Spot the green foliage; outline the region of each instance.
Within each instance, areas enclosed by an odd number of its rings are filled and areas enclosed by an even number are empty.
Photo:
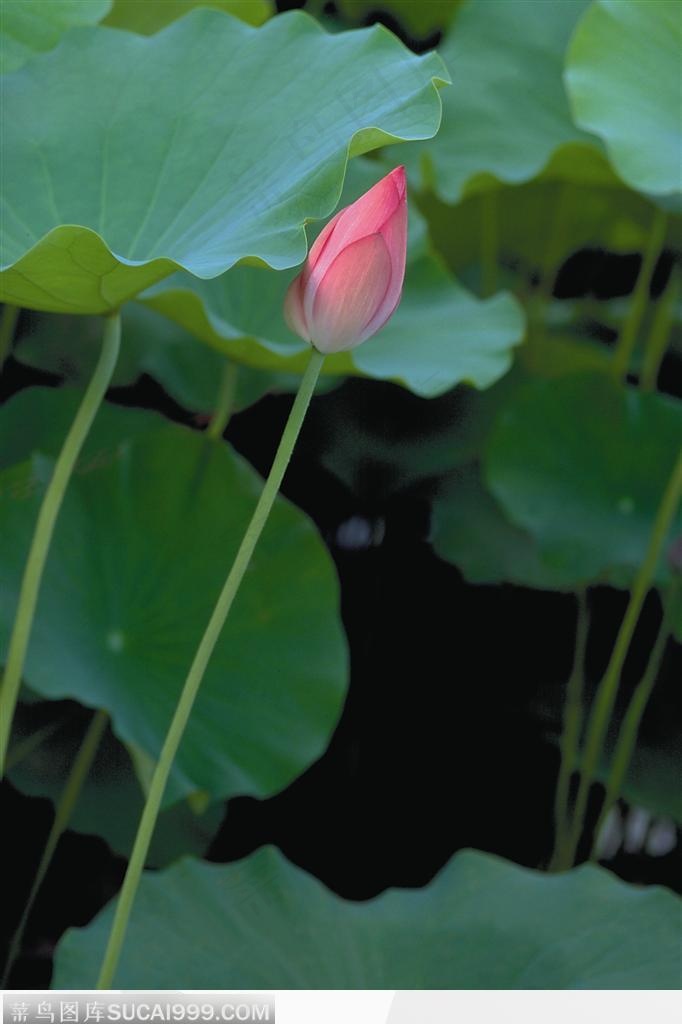
[[[90,715],[85,709],[71,702],[34,702],[19,706],[13,729],[13,745],[10,750],[8,775],[13,785],[25,794],[58,802],[87,727]],[[69,824],[71,830],[102,837],[117,855],[129,856],[143,805],[145,791],[129,753],[109,729],[101,742]],[[195,793],[194,798],[182,800],[162,812],[154,837],[148,860],[149,866],[162,867],[187,854],[203,855],[222,818],[223,810],[219,803],[210,803]]]
[[[678,782],[680,756],[682,752],[682,731],[678,728],[676,732],[657,739],[655,745],[640,740],[634,753],[629,772],[623,787],[624,798],[632,805],[643,807],[655,815],[666,817],[682,827],[682,795]],[[600,778],[605,781],[607,776],[606,770],[601,769]]]
[[[530,532],[510,521],[503,508],[482,482],[478,464],[472,462],[451,474],[433,503],[432,542],[439,556],[457,566],[468,581],[479,584],[509,582],[542,589],[564,588],[573,582],[572,574],[559,572],[544,563],[538,544]]]
[[[555,0],[474,0],[463,5],[440,50],[454,84],[444,95],[443,125],[437,137],[426,150],[414,154],[414,165],[421,165],[428,183],[448,202],[455,202],[472,189],[486,188],[498,181],[513,183],[525,182],[539,173],[559,146],[592,140],[573,124],[562,82],[563,56],[576,20],[587,5],[587,0],[566,3]]]
[[[261,480],[229,447],[163,421],[157,415],[106,407],[90,437],[62,509],[44,579],[24,678],[33,690],[50,699],[69,697],[110,712],[116,736],[154,759],[158,752],[185,674],[261,488]],[[213,657],[173,773],[168,803],[199,789],[217,797],[238,793],[269,794],[283,787],[324,750],[339,713],[346,686],[346,648],[338,617],[337,584],[332,564],[309,520],[282,499],[278,501]],[[15,606],[18,585],[42,487],[62,435],[57,426],[73,416],[74,396],[33,390],[19,395],[2,410],[2,439],[17,436],[19,424],[30,422],[32,437],[24,439],[24,448],[42,453],[0,474],[0,551],[5,583],[0,601],[0,634],[4,647]],[[260,642],[267,627],[268,644]]]
[[[162,874],[145,876],[117,982],[125,988],[162,987],[170,976],[183,988],[359,988],[588,989],[676,987],[679,979],[677,948],[679,901],[666,890],[635,891],[599,869],[588,866],[570,874],[549,877],[470,850],[457,855],[426,889],[389,891],[371,902],[355,904],[342,900],[269,848],[239,863],[220,867],[186,859]],[[54,984],[58,989],[92,985],[111,918],[110,907],[86,929],[68,933],[58,951]],[[201,943],[188,944],[187,935],[201,935]]]
[[[310,350],[282,321],[283,296],[325,219],[403,161],[409,171],[410,237],[404,296],[395,316],[370,343],[327,359],[321,393],[346,376],[362,376],[316,405],[315,456],[369,508],[384,508],[397,492],[430,501],[432,547],[470,582],[569,592],[596,583],[627,589],[640,563],[682,433],[681,402],[654,389],[674,383],[681,350],[675,291],[658,301],[659,285],[681,250],[679,68],[682,23],[674,0],[377,0],[339,0],[327,34],[307,13],[276,14],[271,0],[4,0],[0,29],[4,119],[0,299],[29,308],[13,353],[18,362],[84,385],[98,356],[103,314],[123,305],[123,345],[113,384],[124,388],[148,374],[189,413],[211,414],[227,358],[240,365],[234,409],[243,409],[270,391],[294,391]],[[117,982],[125,987],[662,988],[679,986],[679,903],[668,891],[633,889],[592,866],[551,877],[475,852],[461,852],[422,890],[389,892],[367,903],[345,902],[270,849],[225,867],[177,858],[203,855],[221,820],[223,797],[268,796],[288,785],[325,750],[345,699],[348,660],[334,564],[308,517],[280,498],[211,662],[176,763],[147,866],[167,868],[144,878]],[[11,752],[10,781],[23,793],[57,802],[93,708],[105,708],[112,720],[69,827],[102,837],[118,855],[128,856],[148,783],[180,687],[263,481],[231,448],[151,413],[105,403],[81,455],[57,527],[38,606]],[[16,394],[0,411],[0,657],[4,651],[40,498],[77,404],[73,390],[38,388]],[[558,272],[578,252],[659,255],[650,238],[659,207],[668,214],[653,296],[632,338],[632,374],[654,359],[640,389],[616,379],[612,345],[628,321],[630,295],[601,300],[597,279],[559,300]],[[644,728],[624,788],[625,800],[679,821],[679,727],[670,718],[658,735]],[[59,948],[54,985],[79,989],[94,983],[111,916],[109,906],[85,929],[68,933]],[[417,58],[383,27],[342,32],[380,10],[414,40],[445,30],[440,52]],[[541,707],[549,743],[562,717],[555,699]],[[662,558],[655,583],[668,603],[670,569]],[[637,290],[643,307],[653,290],[643,277]],[[655,372],[668,339],[670,350],[664,373]]]
[[[573,585],[606,579],[619,585],[627,585],[643,559],[660,499],[677,456],[682,428],[681,405],[662,396],[624,389],[602,375],[569,377],[556,381],[535,381],[522,388],[498,417],[485,458],[487,483],[513,523],[530,532],[540,547],[544,561],[565,584]],[[659,579],[668,577],[664,560],[659,568]]]
[[[273,0],[154,0],[145,2],[138,0],[113,0],[112,9],[104,20],[105,25],[150,35],[197,7],[207,7],[228,13],[251,25],[260,25],[268,19],[273,12]]]
[[[416,38],[425,37],[436,31],[446,29],[464,0],[419,0],[411,3],[404,0],[337,0],[337,7],[344,18],[358,23],[378,10],[389,15],[393,19],[411,35]]]
[[[566,68],[566,81],[577,123],[603,138],[617,171],[628,184],[639,190],[666,195],[682,192],[682,122],[680,110],[680,53],[682,49],[682,21],[679,4],[674,0],[595,0],[579,23],[569,51]]]
[[[181,266],[201,278],[215,277],[246,257],[279,269],[301,262],[306,252],[305,221],[329,215],[341,190],[347,157],[395,140],[427,138],[438,129],[441,107],[436,88],[447,78],[438,56],[414,57],[383,28],[327,36],[311,18],[294,11],[255,29],[214,10],[197,10],[149,38],[98,28],[67,35],[58,48],[5,78],[5,183],[0,294],[6,302],[57,312],[96,313],[110,311]],[[344,75],[344,90],[335,88],[338,75]]]
[[[179,325],[160,316],[144,306],[130,303],[123,310],[121,351],[111,386],[122,387],[133,385],[143,373],[153,377],[174,400],[189,411],[210,414],[215,407],[220,379],[226,360],[222,354],[205,345],[201,345]],[[84,384],[91,377],[97,357],[102,328],[102,318],[76,315],[40,316],[30,330],[18,340],[14,350],[15,359],[25,364],[64,377],[69,383]],[[238,411],[252,404],[268,392],[296,391],[299,376],[274,371],[258,370],[242,365],[238,374],[233,410]],[[335,386],[336,380],[330,375],[317,390]]]
[[[500,294],[482,303],[450,276],[428,246],[426,224],[416,209],[410,211],[410,238],[405,286],[400,306],[390,321],[368,345],[327,357],[323,372],[330,374],[360,374],[403,384],[415,393],[427,398],[444,393],[462,380],[485,389],[511,366],[512,348],[521,341],[524,329],[523,315],[516,301],[508,294]],[[307,362],[309,346],[296,337],[282,320],[282,303],[288,285],[298,271],[274,272],[242,265],[212,281],[199,281],[187,274],[178,274],[140,296],[140,301],[182,325],[185,329],[237,362],[268,371],[300,372]],[[385,173],[385,165],[358,159],[350,164],[340,205],[351,203]]]
[[[146,34],[152,34],[196,7],[207,7],[226,12],[252,25],[260,25],[269,18],[273,10],[271,0],[3,0],[0,28],[0,73],[15,70],[37,53],[51,49],[58,43],[64,33],[73,28],[101,23],[110,26]]]
[[[410,281],[405,291],[406,301],[400,308],[400,312],[373,342],[354,351],[353,360],[360,371],[372,377],[395,380],[405,384],[418,395],[428,397],[441,394],[462,380],[482,389],[490,386],[510,367],[512,358],[511,347],[522,341],[524,318],[519,306],[509,294],[500,294],[481,302],[458,285],[433,261],[424,261],[411,267]],[[415,343],[423,333],[426,344]]]
[[[410,265],[400,308],[378,336],[356,350],[335,354],[325,359],[324,372],[331,374],[359,374],[398,382],[424,397],[440,395],[462,380],[487,388],[511,366],[511,349],[522,339],[524,323],[521,311],[512,296],[503,293],[483,302],[461,287],[433,256],[425,255]],[[188,331],[237,362],[268,371],[300,372],[308,360],[309,345],[294,337],[282,319],[282,303],[287,286],[294,274],[276,273],[241,266],[209,283],[178,276],[141,298],[145,304],[182,325]],[[414,344],[416,334],[424,339],[419,347]]]
[[[16,0],[3,0],[0,24],[0,74],[20,67],[36,53],[50,49],[57,44],[64,32],[74,27],[96,24],[111,10],[111,0]]]
[[[540,589],[570,590],[588,583],[607,582],[617,587],[628,587],[644,553],[660,497],[674,462],[682,426],[682,408],[671,398],[619,389],[610,379],[608,359],[599,367],[599,351],[551,335],[523,348],[524,372],[518,369],[493,390],[474,418],[476,444],[463,448],[461,458],[452,459],[433,503],[432,540],[438,555],[456,565],[467,579],[475,583],[510,582]],[[660,561],[657,580],[664,585],[670,577],[665,558]],[[469,431],[467,421],[460,421],[459,439]],[[672,536],[682,527],[678,518]]]
[[[672,676],[667,680],[661,679],[660,689],[640,729],[636,748],[622,787],[622,796],[628,808],[644,809],[655,818],[664,818],[682,827],[682,792],[678,783],[679,772],[678,767],[682,751],[682,724],[677,716],[670,713],[669,693],[674,692],[675,680]],[[550,742],[559,745],[563,710],[564,688],[548,679],[531,711]],[[622,726],[626,702],[620,701],[614,712],[609,735],[597,769],[597,779],[603,783],[607,781],[615,743]]]
[[[450,270],[482,291],[482,246],[486,217],[493,217],[495,246],[500,276],[509,267],[514,275],[505,284],[521,289],[532,274],[540,276],[547,291],[551,290],[554,276],[564,261],[582,248],[602,249],[614,253],[637,253],[645,246],[655,213],[655,207],[648,199],[626,189],[618,182],[562,181],[554,178],[551,169],[530,183],[501,187],[470,195],[454,206],[446,204],[431,195],[420,199],[420,208],[428,220],[432,241],[445,259]],[[667,228],[667,245],[678,246],[680,239],[680,220],[671,218]],[[598,157],[601,167],[608,166]]]

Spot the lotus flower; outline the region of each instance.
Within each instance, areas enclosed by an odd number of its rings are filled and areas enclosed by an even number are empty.
[[[404,167],[400,166],[387,175],[355,202],[341,210],[324,228],[311,248],[303,270],[289,287],[284,304],[284,316],[292,330],[322,353],[328,354],[354,348],[373,335],[385,325],[399,304],[405,271],[407,228],[406,180]]]

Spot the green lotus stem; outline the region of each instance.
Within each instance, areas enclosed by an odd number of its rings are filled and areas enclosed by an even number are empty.
[[[583,829],[589,794],[595,778],[601,752],[617,693],[622,669],[645,597],[652,583],[660,553],[677,509],[682,493],[682,454],[679,454],[657,512],[644,559],[634,580],[625,614],[622,621],[606,671],[598,687],[588,723],[578,792],[571,826],[562,867],[573,864]]]
[[[206,435],[213,439],[221,439],[229,421],[233,408],[238,375],[238,365],[230,360],[225,360],[215,409],[210,422],[206,430]]]
[[[4,772],[11,726],[18,697],[42,577],[52,537],[61,505],[73,470],[98,409],[109,385],[117,360],[120,344],[120,315],[114,314],[106,318],[101,353],[95,370],[58,457],[40,509],[22,581],[14,624],[10,640],[3,683],[0,693],[0,778]]]
[[[159,812],[167,781],[209,661],[275,500],[304,420],[325,356],[313,349],[308,365],[303,376],[270,471],[253,514],[190,668],[152,777],[129,863],[119,897],[97,985],[99,989],[111,988],[123,945],[130,916]]]
[[[55,815],[32,886],[16,931],[11,943],[0,988],[6,988],[10,973],[20,951],[27,923],[37,896],[41,888],[61,836],[69,824],[83,786],[88,775],[108,721],[106,712],[99,710],[92,718],[71,769],[64,789],[56,806]]]
[[[616,378],[623,380],[627,377],[634,348],[644,315],[649,295],[651,281],[655,267],[664,244],[667,225],[667,216],[665,212],[657,208],[644,252],[642,262],[631,299],[628,313],[622,327],[615,351],[613,362],[613,372]]]
[[[480,199],[481,207],[481,280],[483,297],[488,297],[494,294],[497,289],[498,249],[499,248],[497,202],[496,193],[490,188],[482,194]]]
[[[563,728],[560,744],[560,766],[556,788],[554,805],[555,839],[554,849],[549,866],[550,871],[554,870],[562,863],[563,848],[566,842],[568,827],[570,784],[573,773],[577,766],[579,744],[583,715],[584,670],[587,639],[589,628],[589,615],[586,592],[582,589],[577,596],[577,613],[575,651],[572,669],[566,688]]]
[[[655,389],[657,382],[661,363],[666,350],[673,319],[674,307],[678,297],[680,278],[673,268],[666,288],[657,305],[646,346],[642,370],[639,383],[641,390],[647,392]]]
[[[605,796],[594,832],[590,860],[595,858],[598,839],[605,820],[619,797],[633,756],[643,715],[657,679],[670,632],[668,612],[664,611],[661,623],[644,672],[632,696],[623,720],[613,754],[605,788]]]
[[[4,304],[0,316],[0,371],[10,351],[20,310],[19,307],[9,304]]]

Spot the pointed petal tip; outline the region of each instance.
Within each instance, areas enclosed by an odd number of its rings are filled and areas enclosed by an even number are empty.
[[[406,171],[404,165],[400,165],[391,172],[389,176],[394,183],[398,191],[400,200],[402,200],[406,193],[407,182],[406,181]]]

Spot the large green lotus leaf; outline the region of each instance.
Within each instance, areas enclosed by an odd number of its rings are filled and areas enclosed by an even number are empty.
[[[612,160],[623,179],[634,188],[653,193],[668,194],[682,191],[682,120],[680,114],[680,52],[682,48],[682,20],[678,0],[596,0],[580,20],[567,56],[566,82],[577,123],[604,139]]]
[[[72,27],[97,24],[111,9],[111,0],[3,0],[0,22],[0,74],[17,69],[36,53],[50,49],[56,45],[63,34]]]
[[[305,221],[329,215],[339,197],[347,158],[393,140],[430,138],[439,126],[441,106],[437,88],[448,76],[435,53],[416,58],[382,26],[328,36],[308,15],[291,11],[256,29],[214,10],[197,9],[150,38],[112,29],[83,29],[70,32],[56,49],[4,78],[4,187],[2,199],[2,299],[24,306],[58,312],[96,313],[113,309],[181,266],[201,278],[213,278],[246,257],[279,269],[301,263],[306,251]]]
[[[124,743],[156,758],[190,663],[262,487],[261,479],[226,445],[144,413],[118,410],[110,407],[108,420],[96,424],[61,511],[44,577],[25,672],[26,684],[47,699],[74,698],[86,706],[105,708],[111,715],[114,731]],[[283,787],[324,750],[344,699],[347,669],[346,646],[338,615],[338,591],[334,567],[311,522],[282,498],[276,504],[207,671],[174,771],[168,801],[201,789],[216,798],[236,793],[268,794]],[[15,606],[17,591],[44,481],[52,462],[41,454],[0,474],[0,557],[4,581],[0,601],[0,639],[6,644]],[[1,438],[16,421],[32,422],[34,452],[51,454],[63,436],[43,406],[45,393],[18,394],[2,411]],[[113,420],[118,420],[118,445],[110,448]],[[52,406],[70,398],[56,394]],[[99,460],[88,453],[102,451]]]
[[[440,395],[462,380],[484,389],[504,374],[512,360],[512,348],[523,338],[524,324],[522,309],[513,297],[503,292],[482,303],[457,283],[429,250],[425,222],[416,209],[410,209],[408,260],[402,300],[395,314],[378,335],[357,349],[326,357],[323,371],[333,374],[359,374],[400,383],[424,398]],[[212,281],[199,281],[186,274],[178,274],[145,293],[140,300],[240,363],[275,371],[301,371],[309,357],[309,346],[290,331],[281,315],[285,291],[298,270],[277,273],[243,265]],[[359,159],[350,166],[340,204],[348,205],[386,173],[386,165]]]
[[[201,344],[179,325],[138,304],[130,303],[123,309],[121,349],[112,382],[115,387],[132,385],[145,372],[159,382],[170,396],[187,410],[208,415],[214,408],[226,359],[212,348]],[[70,383],[84,385],[91,377],[101,347],[102,319],[94,316],[39,314],[33,313],[31,325],[15,344],[13,355],[19,362],[62,376]],[[296,391],[300,376],[255,369],[242,365],[238,371],[234,408],[238,411],[254,403],[266,393]],[[317,391],[335,386],[336,380],[330,376],[319,382]]]
[[[269,847],[234,865],[212,865],[187,859],[161,873],[143,878],[116,980],[123,987],[335,989],[544,989],[673,988],[679,985],[679,899],[666,890],[631,888],[598,867],[583,867],[563,875],[547,876],[472,850],[456,855],[426,888],[415,890],[393,890],[363,904],[342,900]],[[110,906],[85,929],[69,931],[58,947],[53,985],[57,988],[78,989],[93,986],[111,922]],[[187,942],[187,936],[201,937],[201,942]]]
[[[46,798],[56,804],[60,798],[91,717],[87,710],[71,702],[42,702],[19,705],[12,727],[12,745],[8,757],[7,776],[20,791],[30,796]],[[116,854],[129,857],[144,802],[144,793],[129,754],[109,728],[103,737],[69,822],[69,828],[78,832],[102,837]],[[204,855],[224,816],[221,803],[208,804],[197,793],[193,799],[185,799],[162,811],[152,841],[147,863],[154,867],[164,866],[184,855]]]
[[[439,50],[453,78],[453,89],[444,96],[443,123],[438,137],[421,153],[411,154],[411,162],[422,167],[427,181],[448,203],[459,200],[469,188],[491,183],[491,179],[512,183],[527,181],[539,173],[559,146],[592,140],[573,124],[561,77],[565,50],[575,24],[588,0],[533,0],[473,0],[463,6]]]
[[[274,4],[269,0],[151,0],[113,0],[113,8],[104,20],[105,25],[137,32],[146,35],[152,34],[196,7],[207,7],[228,13],[251,25],[260,25],[272,15]]]
[[[530,533],[540,546],[543,559],[555,570],[586,582],[605,578],[627,586],[644,557],[655,515],[677,456],[682,429],[682,403],[659,394],[643,394],[631,387],[619,387],[605,375],[581,375],[553,380],[532,381],[517,391],[496,419],[485,458],[487,484],[512,523]],[[669,571],[664,558],[659,565],[658,580],[667,580]]]

